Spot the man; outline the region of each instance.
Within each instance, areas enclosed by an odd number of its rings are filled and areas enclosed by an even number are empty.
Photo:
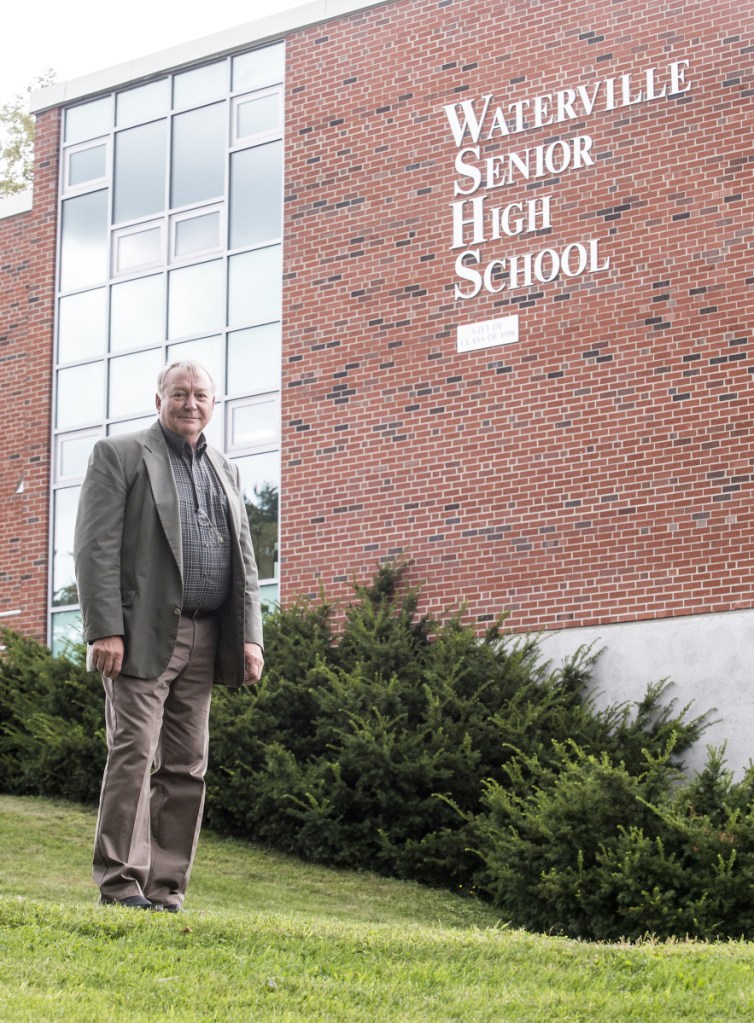
[[[105,691],[108,750],[96,830],[93,872],[103,903],[178,912],[182,907],[200,828],[204,801],[210,701],[213,683],[236,685],[256,683],[263,669],[262,630],[257,571],[236,467],[203,439],[215,405],[215,386],[209,373],[197,362],[187,361],[170,363],[158,376],[156,403],[158,421],[144,431],[101,439],[93,450],[82,489],[75,528],[74,556],[89,666],[101,672]]]

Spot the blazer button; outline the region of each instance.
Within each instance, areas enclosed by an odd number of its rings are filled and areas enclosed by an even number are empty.
[[[179,607],[175,607],[174,609],[174,613],[179,616],[181,615],[181,608]]]

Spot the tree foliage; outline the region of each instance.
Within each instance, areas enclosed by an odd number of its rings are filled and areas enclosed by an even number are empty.
[[[35,77],[22,92],[17,93],[13,99],[0,106],[0,197],[6,197],[25,190],[31,186],[33,178],[34,130],[34,117],[29,111],[29,95],[33,92],[55,82],[56,74],[51,68],[42,74]]]

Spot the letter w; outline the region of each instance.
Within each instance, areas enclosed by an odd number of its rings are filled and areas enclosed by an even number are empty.
[[[492,98],[492,93],[483,97],[484,105],[481,118],[477,119],[473,105],[474,101],[468,100],[461,102],[460,107],[464,115],[462,123],[458,114],[459,104],[449,104],[444,107],[456,145],[461,146],[465,134],[468,130],[474,143],[479,141],[483,124]]]

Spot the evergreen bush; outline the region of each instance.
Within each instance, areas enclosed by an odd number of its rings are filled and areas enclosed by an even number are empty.
[[[495,903],[506,921],[538,931],[603,940],[644,936],[754,937],[754,770],[735,783],[719,751],[710,750],[705,768],[692,780],[682,774],[683,755],[703,732],[707,718],[675,710],[664,683],[651,684],[638,704],[597,708],[588,690],[595,654],[584,648],[559,668],[542,661],[536,638],[507,635],[503,616],[480,638],[457,611],[441,621],[420,612],[420,593],[406,584],[406,565],[383,565],[369,585],[356,585],[350,606],[340,610],[323,597],[277,610],[266,621],[266,673],[257,688],[216,691],[212,710],[207,815],[210,826],[319,863],[365,869],[470,893]],[[105,756],[103,697],[99,676],[85,671],[81,648],[62,658],[6,630],[0,664],[0,786],[7,792],[56,796],[83,802],[96,802]]]
[[[8,630],[2,630],[2,639],[5,650],[0,656],[0,785],[5,792],[23,795],[41,795],[90,804],[98,798],[106,754],[102,685],[98,675],[85,671],[83,647],[72,647],[68,656],[55,657],[45,646]]]

